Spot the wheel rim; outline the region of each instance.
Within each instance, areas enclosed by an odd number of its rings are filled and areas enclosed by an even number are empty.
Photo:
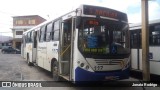
[[[58,67],[57,66],[53,66],[53,72],[52,70],[53,79],[54,81],[58,81],[59,78],[58,73]]]

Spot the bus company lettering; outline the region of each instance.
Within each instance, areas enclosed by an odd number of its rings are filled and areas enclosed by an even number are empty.
[[[46,47],[37,47],[40,49],[46,49]]]

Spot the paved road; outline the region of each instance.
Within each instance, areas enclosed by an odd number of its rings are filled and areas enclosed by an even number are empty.
[[[28,66],[26,61],[22,58],[21,58],[20,54],[4,54],[0,53],[0,81],[52,81],[52,77],[51,73],[41,68],[36,66],[32,66],[30,67]],[[107,90],[105,89],[112,90],[143,90],[143,88],[141,87],[104,87],[106,86],[102,87],[71,87],[74,86],[68,87],[67,85],[63,85],[67,83],[59,83],[55,82],[53,86],[55,86],[57,87],[36,88],[0,88],[0,90],[29,90],[27,89],[32,90],[98,90]],[[158,87],[154,88],[150,87],[145,87],[146,90],[151,90],[149,89],[156,90],[160,90],[160,88]],[[137,79],[130,78],[129,81],[134,81]],[[68,84],[69,86],[70,86],[70,84]],[[58,86],[55,85],[60,85]],[[62,86],[64,87],[59,87]]]
[[[52,77],[51,73],[41,68],[34,66],[28,66],[26,61],[22,58],[21,58],[20,54],[1,54],[0,52],[0,81],[13,81],[28,80],[33,80],[48,81],[52,81]]]

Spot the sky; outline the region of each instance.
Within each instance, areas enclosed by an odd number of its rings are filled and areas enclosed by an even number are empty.
[[[48,20],[49,19],[53,18],[53,19],[58,17],[77,8],[78,7],[82,4],[86,4],[100,6],[109,8],[124,12],[125,13],[127,13],[128,17],[129,23],[137,23],[141,22],[141,0],[4,0],[0,2],[0,35],[3,35],[12,36],[12,32],[11,29],[13,26],[13,16],[32,15],[39,15]],[[160,0],[149,0],[149,20],[151,20],[160,19]]]

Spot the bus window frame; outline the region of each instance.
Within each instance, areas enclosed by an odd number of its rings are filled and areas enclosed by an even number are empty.
[[[26,36],[27,36],[26,40],[27,38],[26,42],[27,41],[26,43],[31,43],[32,41],[31,42],[31,37],[32,31],[28,32]]]
[[[46,42],[48,42],[52,40],[52,37],[54,33],[52,33],[53,32],[53,25],[55,23],[51,22],[46,25]],[[49,25],[50,27],[48,27]],[[51,26],[50,26],[51,25]],[[49,28],[49,29],[48,29]],[[49,29],[50,29],[50,30]],[[48,32],[49,31],[49,32]]]
[[[42,27],[41,25],[40,32],[39,42],[45,42],[46,40],[46,25],[43,25]],[[43,29],[43,33],[42,32]],[[43,35],[43,38],[42,36]]]
[[[60,20],[58,20],[54,22],[53,27],[53,34],[54,32],[53,37],[53,41],[59,41],[60,37],[59,39],[60,33]],[[57,27],[55,26],[58,25]]]
[[[156,25],[151,25],[149,28],[149,45],[152,46],[160,46],[160,41],[159,43],[160,40],[159,34],[160,36],[160,30],[157,30],[156,27],[160,26],[159,24],[154,24]],[[153,32],[159,32],[158,34],[153,35]]]
[[[135,30],[131,30],[130,33],[130,48],[137,49],[138,49],[142,48],[141,37],[141,29],[137,29]],[[136,38],[134,35],[134,34],[136,34]],[[134,36],[134,38],[132,37]],[[133,44],[132,42],[133,40]]]

